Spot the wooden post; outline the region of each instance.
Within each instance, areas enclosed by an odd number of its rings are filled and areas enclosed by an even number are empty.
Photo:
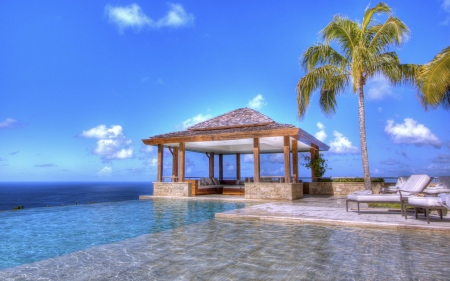
[[[184,182],[185,178],[185,143],[179,143],[179,171],[180,173],[179,178],[179,182]]]
[[[260,183],[260,143],[259,138],[254,138],[253,140],[253,144],[254,162],[254,182],[258,183],[259,181]]]
[[[174,182],[178,181],[178,148],[176,147],[174,147],[172,153],[172,182]]]
[[[241,179],[240,168],[240,153],[236,153],[236,179],[239,180]]]
[[[210,178],[214,177],[214,152],[210,152],[208,158],[209,156],[209,176]]]
[[[318,147],[315,145],[311,143],[310,154],[311,160],[315,159],[317,157],[318,151]],[[316,182],[315,176],[316,178],[316,175],[314,167],[311,167],[311,175],[313,183],[315,180]]]
[[[219,154],[219,180],[223,180],[223,154]]]
[[[284,136],[284,177],[285,183],[289,183],[291,182],[290,175],[291,170],[290,167],[290,137],[288,136]]]
[[[163,180],[163,149],[164,149],[162,144],[158,144],[158,148],[157,163],[157,182],[162,182]]]
[[[293,166],[292,164],[293,174],[293,182],[296,183],[297,183],[299,178],[298,159],[298,143],[296,139],[293,139],[292,142],[292,158]]]

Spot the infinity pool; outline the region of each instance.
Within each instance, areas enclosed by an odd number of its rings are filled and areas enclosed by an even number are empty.
[[[140,201],[136,200],[112,203],[105,203],[47,208],[39,208],[0,212],[0,270],[6,268],[63,255],[95,246],[112,243],[139,236],[175,228],[193,223],[197,223],[214,218],[214,213],[244,207],[245,203],[232,203],[213,201],[196,201],[161,199],[155,199],[146,201]]]
[[[4,269],[0,271],[0,280],[228,280],[450,280],[450,246],[448,233],[394,231],[358,228],[328,227],[312,225],[292,225],[284,223],[262,223],[246,221],[219,221],[212,219],[215,212],[244,207],[244,203],[233,203],[163,199],[146,200],[48,209],[44,208],[17,212],[1,212],[2,224],[8,228],[0,234],[1,247],[0,256]]]

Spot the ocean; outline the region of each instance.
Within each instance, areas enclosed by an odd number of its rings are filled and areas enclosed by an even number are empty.
[[[52,207],[66,205],[84,204],[104,202],[114,202],[132,200],[138,200],[140,195],[149,195],[153,194],[152,182],[0,182],[0,210],[10,210],[18,206],[22,206],[26,209],[40,207]]]

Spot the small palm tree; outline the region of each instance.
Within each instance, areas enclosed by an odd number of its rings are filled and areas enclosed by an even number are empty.
[[[427,109],[428,105],[434,108],[441,106],[445,109],[450,109],[450,46],[441,51],[432,61],[421,66],[417,74],[417,83],[419,90],[419,97],[423,106]]]
[[[344,92],[347,86],[352,85],[353,92],[358,95],[360,141],[365,184],[366,189],[371,189],[371,185],[366,138],[364,100],[364,87],[368,79],[378,75],[383,75],[394,85],[402,83],[414,84],[416,71],[419,66],[412,64],[401,64],[396,53],[389,51],[392,46],[400,46],[408,36],[409,31],[406,25],[399,19],[392,15],[390,7],[384,3],[380,3],[373,8],[366,8],[362,23],[358,23],[340,15],[336,15],[332,20],[321,32],[323,43],[318,43],[308,48],[301,58],[302,64],[307,73],[298,83],[296,88],[297,92],[298,112],[299,118],[303,118],[309,105],[312,92],[320,88],[320,105],[322,112],[326,115],[334,114],[336,107],[336,96]],[[374,14],[384,14],[388,16],[384,23],[374,23],[373,18]],[[339,52],[329,45],[333,42],[340,48]]]

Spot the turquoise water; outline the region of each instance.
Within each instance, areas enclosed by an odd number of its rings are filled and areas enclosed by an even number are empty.
[[[11,267],[51,258],[86,249],[95,246],[113,243],[146,234],[150,234],[212,219],[215,213],[245,207],[245,203],[235,203],[212,201],[201,201],[162,199],[154,199],[146,201],[130,201],[59,207],[26,209],[17,211],[6,211],[0,212],[0,270]]]
[[[449,233],[381,230],[358,228],[334,227],[241,221],[224,221],[212,219],[215,213],[245,207],[244,203],[228,202],[179,200],[158,198],[146,201],[130,201],[49,208],[39,208],[0,212],[0,280],[143,280],[400,280],[450,280]]]

